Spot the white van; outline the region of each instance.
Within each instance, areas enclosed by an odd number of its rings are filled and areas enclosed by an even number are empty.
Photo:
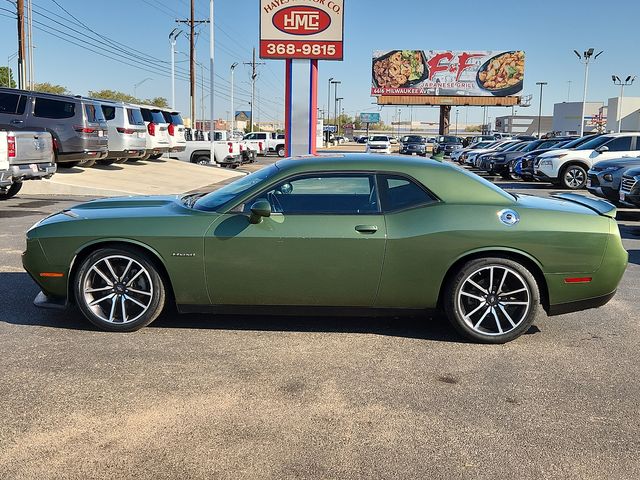
[[[185,129],[183,120],[179,112],[168,110],[162,110],[162,113],[168,125],[168,131],[170,147],[170,152],[183,152],[186,147]]]
[[[146,143],[146,151],[143,159],[158,159],[165,153],[170,151],[170,144],[168,128],[169,125],[165,119],[163,113],[158,107],[150,106],[139,106],[147,130]]]
[[[120,163],[129,160],[135,161],[145,156],[146,152],[146,140],[147,132],[144,120],[139,107],[122,102],[97,99],[97,101],[100,105],[108,126],[108,148],[109,152],[106,159],[98,160],[98,164],[108,165],[115,162]]]

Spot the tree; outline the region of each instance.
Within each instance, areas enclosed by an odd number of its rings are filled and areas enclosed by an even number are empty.
[[[154,97],[156,98],[144,100],[142,103],[154,106],[161,108],[169,108],[169,105],[167,99],[163,97]]]
[[[56,84],[52,84],[48,82],[42,83],[35,83],[33,86],[33,90],[39,92],[56,94],[61,95],[69,95],[70,93],[67,88],[61,85]]]
[[[137,104],[142,102],[138,99],[128,94],[122,92],[106,89],[107,90],[93,91],[88,91],[89,97],[101,99],[118,101]]]
[[[11,68],[4,66],[0,68],[0,86],[12,88],[16,88],[16,83],[13,78],[13,73]]]

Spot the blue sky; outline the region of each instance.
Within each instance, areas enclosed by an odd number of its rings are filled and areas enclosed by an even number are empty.
[[[543,114],[551,114],[553,103],[566,101],[570,80],[572,101],[581,101],[584,69],[572,51],[591,47],[605,52],[590,68],[588,100],[603,101],[618,94],[618,88],[612,84],[611,75],[640,75],[640,54],[635,47],[635,35],[640,14],[640,1],[628,0],[606,3],[587,0],[512,2],[487,6],[475,1],[459,0],[449,3],[409,0],[382,1],[345,0],[345,60],[341,62],[319,62],[319,106],[325,107],[327,94],[327,79],[332,76],[341,81],[339,96],[344,97],[343,107],[349,115],[362,111],[377,111],[369,95],[372,50],[403,49],[506,50],[520,49],[526,51],[525,93],[534,94],[533,107],[519,109],[518,113],[536,115],[538,102],[537,81],[549,82],[544,93]],[[111,0],[106,2],[71,0],[56,0],[78,20],[71,19],[53,0],[33,0],[36,20],[63,31],[62,22],[81,22],[102,36],[102,40],[87,40],[82,31],[87,31],[76,24],[75,42],[114,58],[106,58],[44,32],[45,27],[35,24],[35,80],[63,84],[75,93],[84,94],[89,90],[112,89],[133,93],[133,85],[150,76],[138,89],[138,96],[170,96],[168,33],[176,27],[175,19],[188,17],[188,0]],[[216,0],[216,84],[216,117],[226,118],[229,109],[229,66],[234,62],[241,63],[236,70],[236,110],[248,110],[250,69],[242,63],[250,60],[252,47],[258,44],[258,0]],[[260,67],[258,85],[260,111],[257,120],[264,121],[283,118],[284,61],[268,61]],[[5,17],[12,8],[12,0],[0,0],[0,64],[6,64],[7,58],[16,52],[15,20]],[[177,108],[188,111],[188,81],[177,79]],[[198,41],[198,58],[208,63],[208,27],[204,26]],[[413,120],[435,120],[438,116],[435,108],[413,108]],[[123,63],[138,63],[122,51],[154,58],[146,64],[148,72]],[[469,123],[481,120],[481,109],[460,108],[460,122],[468,115]],[[197,17],[208,16],[208,0],[196,0]],[[640,96],[640,78],[624,95]],[[186,37],[180,37],[177,50],[188,52]],[[178,54],[179,69],[187,69],[186,56]],[[496,108],[489,113],[493,117],[508,113],[508,109]],[[395,112],[389,107],[381,113],[390,122]],[[108,41],[124,44],[110,49],[100,43]],[[403,119],[408,121],[408,109],[403,109]]]

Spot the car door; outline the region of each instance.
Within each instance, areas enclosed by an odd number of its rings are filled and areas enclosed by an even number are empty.
[[[618,158],[629,157],[634,155],[632,148],[632,136],[624,136],[620,137],[616,137],[604,145],[609,149],[608,150],[597,154],[593,160],[594,164],[601,161]]]
[[[205,256],[207,280],[212,303],[219,305],[291,305],[368,307],[374,304],[381,274],[386,238],[384,218],[380,211],[374,175],[366,173],[316,173],[289,177],[222,216],[212,225],[205,238]],[[247,218],[252,204],[261,199],[269,200],[273,213],[258,224],[251,224]]]

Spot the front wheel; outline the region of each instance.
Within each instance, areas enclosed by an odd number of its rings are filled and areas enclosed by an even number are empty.
[[[540,298],[537,283],[530,271],[516,261],[502,258],[482,258],[467,262],[450,281],[446,287],[444,302],[445,311],[450,322],[457,331],[470,340],[482,343],[505,343],[518,337],[528,330],[535,317]]]
[[[280,157],[284,157],[285,155],[285,147],[283,146],[279,146],[277,150],[277,155]]]
[[[560,181],[561,181],[561,185],[565,188],[574,190],[584,188],[586,184],[587,174],[585,169],[580,165],[570,165],[564,169]]]
[[[210,157],[205,155],[204,155],[194,158],[193,163],[195,163],[199,165],[210,165],[211,161]]]
[[[149,324],[159,316],[164,306],[166,296],[164,284],[156,268],[145,256],[134,249],[123,247],[101,249],[88,256],[82,263],[74,280],[74,290],[76,302],[83,315],[92,323],[103,330],[123,332],[135,331]]]
[[[22,182],[15,182],[9,186],[0,188],[0,200],[7,200],[15,196],[21,190],[22,186]]]

